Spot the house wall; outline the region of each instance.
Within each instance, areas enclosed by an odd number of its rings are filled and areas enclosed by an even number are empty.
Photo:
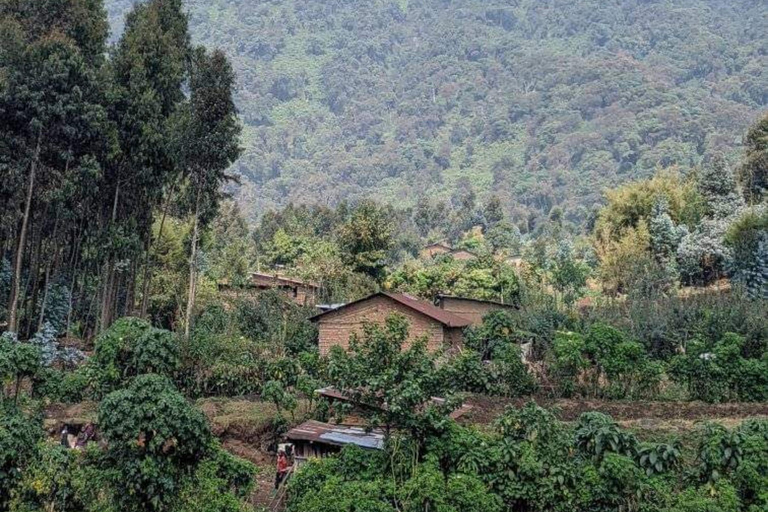
[[[454,353],[461,349],[464,343],[463,328],[451,328],[445,327],[445,332],[446,346],[450,347],[449,350]]]
[[[286,281],[272,276],[253,275],[251,278],[252,285],[260,289],[275,289],[280,291],[299,305],[313,306],[316,301],[316,287]]]
[[[428,350],[435,351],[442,347],[446,340],[444,329],[442,324],[384,296],[377,296],[370,299],[347,307],[339,311],[325,315],[318,320],[319,344],[320,354],[324,356],[328,354],[333,346],[340,346],[346,350],[349,345],[349,340],[353,333],[362,334],[364,323],[383,323],[387,317],[394,313],[399,313],[406,317],[410,324],[409,335],[406,345],[426,335]]]
[[[428,259],[433,258],[437,255],[449,253],[450,249],[440,246],[430,246],[423,249],[420,253],[421,259]]]
[[[491,312],[501,310],[512,310],[513,306],[506,306],[498,304],[481,302],[456,298],[443,297],[440,301],[440,307],[445,310],[471,321],[474,326],[482,324],[483,317]]]
[[[451,254],[455,260],[462,261],[474,260],[476,257],[475,255],[467,251],[461,250],[451,251]]]

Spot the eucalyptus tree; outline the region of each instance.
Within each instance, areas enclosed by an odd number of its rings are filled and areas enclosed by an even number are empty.
[[[174,131],[173,144],[175,157],[184,173],[186,185],[185,201],[192,217],[193,226],[189,262],[189,282],[187,304],[185,316],[185,336],[189,335],[195,302],[198,272],[198,245],[200,230],[208,225],[215,217],[222,197],[221,186],[230,179],[226,171],[240,155],[239,137],[241,129],[232,95],[235,81],[235,76],[230,63],[221,51],[208,52],[204,47],[194,49],[190,64],[190,98],[178,111],[174,119]]]
[[[47,239],[56,239],[68,230],[62,221],[73,214],[74,197],[82,193],[81,188],[101,173],[96,155],[106,149],[109,130],[102,98],[100,77],[93,65],[93,58],[82,51],[75,40],[59,31],[42,35],[37,40],[29,37],[35,32],[24,26],[23,21],[5,12],[6,27],[11,27],[11,40],[5,40],[2,66],[5,71],[4,85],[0,91],[0,114],[3,118],[2,134],[3,144],[0,159],[4,175],[3,195],[7,202],[4,213],[9,217],[14,261],[8,311],[8,329],[15,332],[20,328],[19,308],[27,294],[21,285],[22,269],[27,267],[32,289],[31,310],[35,306],[39,279],[38,270],[45,266],[47,282],[54,259],[62,257],[57,249],[46,253],[48,259],[44,264],[40,262],[42,244]],[[30,326],[32,317],[28,314]]]
[[[190,49],[186,15],[182,12],[182,0],[152,0],[138,5],[127,17],[125,30],[112,55],[111,68],[113,86],[111,91],[110,118],[116,125],[119,151],[107,169],[101,211],[102,247],[108,256],[101,269],[100,329],[108,328],[118,309],[118,299],[122,291],[124,312],[131,308],[139,256],[150,241],[153,210],[161,204],[163,196],[178,177],[178,169],[167,144],[170,119],[184,100],[182,86],[186,77],[186,70]]]

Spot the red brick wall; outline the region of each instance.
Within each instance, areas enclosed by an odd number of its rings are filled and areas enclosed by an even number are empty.
[[[442,347],[446,338],[443,325],[438,322],[412,310],[384,296],[378,296],[369,300],[354,304],[336,312],[327,314],[318,320],[319,342],[320,354],[324,356],[328,354],[332,346],[340,346],[345,349],[349,347],[349,339],[353,333],[362,334],[362,327],[365,322],[374,323],[383,323],[387,317],[394,313],[399,313],[406,317],[410,324],[408,341],[411,342],[426,335],[428,340],[428,349],[433,351]]]
[[[481,325],[484,316],[493,311],[508,309],[512,310],[512,306],[506,306],[498,304],[481,302],[468,300],[464,300],[459,298],[445,298],[441,298],[440,307],[445,310],[458,315],[472,322],[472,325]]]

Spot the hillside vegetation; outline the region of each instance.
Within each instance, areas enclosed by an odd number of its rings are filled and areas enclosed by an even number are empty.
[[[421,194],[449,197],[454,191],[472,185],[481,196],[493,190],[516,218],[547,212],[559,203],[573,220],[584,219],[603,188],[650,175],[659,166],[694,166],[719,150],[733,155],[745,130],[768,104],[768,20],[762,0],[613,0],[490,0],[186,0],[192,37],[205,45],[220,47],[230,55],[239,78],[237,101],[245,125],[244,154],[236,166],[244,181],[238,196],[249,218],[290,201],[327,204],[364,197],[412,205]],[[131,0],[106,1],[116,32]]]

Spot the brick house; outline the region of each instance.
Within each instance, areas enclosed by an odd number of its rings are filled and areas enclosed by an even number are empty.
[[[484,317],[491,312],[502,310],[515,310],[520,308],[515,305],[493,301],[443,295],[437,297],[437,306],[441,309],[466,319],[474,326],[480,325]]]
[[[407,343],[426,336],[428,349],[433,352],[443,347],[458,347],[462,342],[462,330],[471,324],[469,320],[422,300],[403,294],[380,292],[360,300],[349,303],[335,309],[321,313],[310,319],[318,326],[319,348],[321,356],[327,356],[332,346],[339,346],[347,350],[352,334],[362,334],[364,323],[383,323],[387,317],[395,313],[403,315],[410,323],[409,333]]]
[[[263,290],[266,289],[277,289],[284,292],[294,299],[294,301],[301,305],[313,305],[316,303],[319,287],[317,284],[281,276],[277,274],[273,275],[255,272],[251,274],[250,281],[253,287]]]
[[[314,306],[317,300],[318,294],[320,288],[317,284],[290,278],[276,274],[269,274],[258,272],[252,272],[244,288],[257,291],[272,290],[277,290],[281,292],[298,304],[304,306]],[[232,288],[229,282],[224,281],[219,284],[219,289],[223,291],[229,290]]]

